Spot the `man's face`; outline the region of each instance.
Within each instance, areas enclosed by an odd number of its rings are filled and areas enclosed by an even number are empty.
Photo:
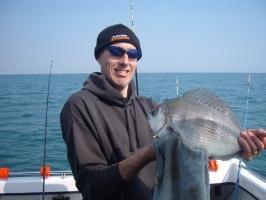
[[[130,59],[126,53],[122,56],[121,57],[113,56],[106,48],[101,54],[97,60],[101,67],[101,71],[102,73],[106,78],[116,89],[120,91],[127,90],[128,86],[132,79],[134,75],[136,69],[137,59]],[[121,42],[122,43],[116,43],[111,46],[116,46],[122,48],[127,51],[132,49],[136,49],[137,48],[133,45],[129,43],[125,43]]]

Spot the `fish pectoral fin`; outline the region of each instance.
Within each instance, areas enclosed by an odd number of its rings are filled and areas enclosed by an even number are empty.
[[[169,126],[168,125],[166,129],[171,133],[172,133],[178,137],[180,137],[180,133],[173,128],[174,127]]]
[[[171,132],[175,133],[174,129],[170,126],[168,126],[167,129],[170,133]]]

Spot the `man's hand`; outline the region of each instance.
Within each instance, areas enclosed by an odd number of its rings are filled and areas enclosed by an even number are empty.
[[[152,144],[147,145],[144,147],[135,152],[134,154],[122,161],[118,164],[119,171],[123,180],[126,181],[128,181],[134,176],[145,166],[152,161],[154,161],[156,157],[155,149],[154,148],[154,144],[150,143]]]
[[[248,129],[246,130],[241,132],[240,135],[239,139],[239,143],[244,153],[243,154],[243,158],[247,160],[250,160],[252,157],[253,156],[257,155],[259,152],[265,149],[266,149],[266,130],[264,129]]]

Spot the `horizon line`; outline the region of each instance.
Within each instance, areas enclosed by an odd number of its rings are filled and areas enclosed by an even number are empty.
[[[197,74],[203,73],[216,74],[214,73],[220,74],[224,73],[225,74],[258,74],[265,74],[266,72],[210,72],[204,71],[206,72],[138,72],[138,74],[168,74],[173,73],[194,74],[199,73]],[[0,71],[0,75],[46,75],[50,73],[1,73]],[[95,72],[55,72],[51,74],[55,74],[60,75],[69,74],[90,74]]]

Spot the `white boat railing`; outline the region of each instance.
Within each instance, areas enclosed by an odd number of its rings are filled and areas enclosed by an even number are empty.
[[[8,178],[4,179],[0,179],[0,199],[7,194],[7,196],[20,194],[40,194],[42,190],[42,186],[43,180],[40,172],[12,172]],[[45,179],[45,192],[51,193],[68,194],[77,194],[78,198],[72,198],[80,200],[81,198],[80,194],[77,189],[75,185],[75,181],[71,171],[51,171],[49,176]],[[248,169],[246,167],[244,163],[242,163],[240,174],[240,186],[242,189],[241,198],[245,199],[250,199],[250,194],[257,198],[251,198],[254,199],[263,199],[266,195],[266,185],[265,178],[261,177]],[[218,171],[209,171],[210,184],[214,186],[220,185],[221,187],[226,188],[226,185],[231,185],[231,190],[236,182],[237,177],[238,163],[238,159],[232,159],[228,161],[222,161],[218,160]],[[242,191],[246,191],[245,195]],[[243,197],[247,196],[246,198]]]
[[[34,171],[27,171],[25,172],[11,172],[9,173],[9,177],[21,177],[36,176],[41,176],[40,172]],[[51,171],[49,176],[59,176],[63,177],[65,176],[72,175],[72,172],[69,170],[65,170],[67,171]]]

